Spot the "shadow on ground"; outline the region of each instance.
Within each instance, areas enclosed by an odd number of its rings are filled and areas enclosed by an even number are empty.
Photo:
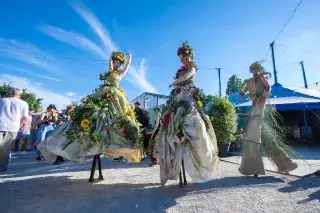
[[[182,189],[176,185],[161,187],[156,183],[137,184],[127,183],[118,183],[108,184],[108,180],[91,184],[87,182],[87,179],[70,179],[70,176],[50,177],[37,178],[1,183],[0,188],[1,194],[6,196],[1,196],[0,203],[2,213],[40,212],[53,213],[67,212],[71,213],[88,212],[92,213],[101,212],[140,212],[138,213],[164,212],[171,207],[177,205],[177,199],[190,194],[197,194],[214,192],[216,190],[223,190],[227,188],[252,187],[264,187],[266,183],[278,183],[284,181],[274,177],[251,178],[250,182],[247,177],[228,177],[214,180],[204,183],[192,183]]]
[[[320,187],[320,177],[310,177],[308,178],[304,178],[289,182],[289,186],[284,187],[279,189],[280,192],[287,193],[294,193],[292,192],[307,190],[311,188],[316,188]],[[297,203],[301,204],[313,201],[313,200],[317,200],[320,201],[320,188],[319,190],[309,195],[309,198],[300,201]]]
[[[0,177],[6,177],[15,178],[28,176],[43,175],[53,174],[57,173],[81,171],[88,171],[88,178],[89,178],[92,165],[93,157],[88,157],[86,161],[80,164],[75,164],[71,162],[66,160],[65,162],[58,165],[53,165],[44,160],[36,161],[33,157],[32,153],[28,153],[28,155],[18,155],[13,157],[9,163],[7,173],[0,173]],[[142,168],[146,167],[150,161],[146,159],[138,164],[129,164],[122,161],[112,161],[106,158],[101,158],[102,169],[110,169],[133,168]],[[98,168],[97,166],[96,173],[97,175]]]

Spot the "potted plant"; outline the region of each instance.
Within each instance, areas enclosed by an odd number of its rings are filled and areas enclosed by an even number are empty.
[[[236,111],[234,107],[231,102],[229,102],[226,98],[214,96],[208,102],[207,111],[213,126],[217,138],[219,150],[219,157],[227,157],[230,145],[230,144],[236,140],[235,134],[237,129],[237,116]]]

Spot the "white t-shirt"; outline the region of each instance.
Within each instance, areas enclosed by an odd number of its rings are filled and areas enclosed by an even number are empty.
[[[28,116],[28,113],[29,109],[28,105],[25,101],[15,98],[1,98],[0,101],[0,131],[13,132],[18,132],[21,124],[20,123],[22,117],[24,116]]]

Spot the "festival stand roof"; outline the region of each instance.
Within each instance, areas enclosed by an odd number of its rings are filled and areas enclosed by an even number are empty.
[[[281,111],[290,110],[316,109],[320,109],[320,92],[316,90],[301,88],[297,89],[289,88],[285,87],[280,84],[274,84],[271,88],[271,93],[267,104],[273,105],[276,109]],[[241,101],[239,98],[239,92],[235,92],[229,96],[229,101],[234,104],[238,108],[240,108],[245,111],[250,107],[252,103],[249,99],[248,93]]]
[[[139,102],[141,105],[143,109],[148,109],[153,108],[155,107],[163,104],[168,100],[169,96],[164,95],[160,94],[146,92],[144,93],[143,93],[137,97],[133,99],[130,103],[132,103]]]

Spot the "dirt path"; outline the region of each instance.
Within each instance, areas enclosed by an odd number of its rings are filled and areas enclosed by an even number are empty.
[[[105,180],[100,182],[88,183],[89,171],[91,167],[91,160],[81,165],[75,165],[69,162],[59,165],[50,165],[45,162],[35,162],[33,153],[16,156],[11,160],[8,173],[0,174],[0,213],[23,213],[27,212],[42,213],[58,213],[62,212],[77,213],[87,213],[137,212],[141,213],[162,212],[170,212],[174,213],[189,212],[266,212],[293,213],[310,212],[320,213],[320,178],[296,179],[291,177],[278,175],[271,173],[258,179],[241,176],[238,171],[238,165],[222,162],[213,180],[206,183],[190,183],[184,188],[177,188],[177,181],[172,181],[164,188],[160,187],[158,166],[150,168],[146,166],[147,162],[133,165],[129,165],[122,162],[112,162],[104,158],[102,162]]]

